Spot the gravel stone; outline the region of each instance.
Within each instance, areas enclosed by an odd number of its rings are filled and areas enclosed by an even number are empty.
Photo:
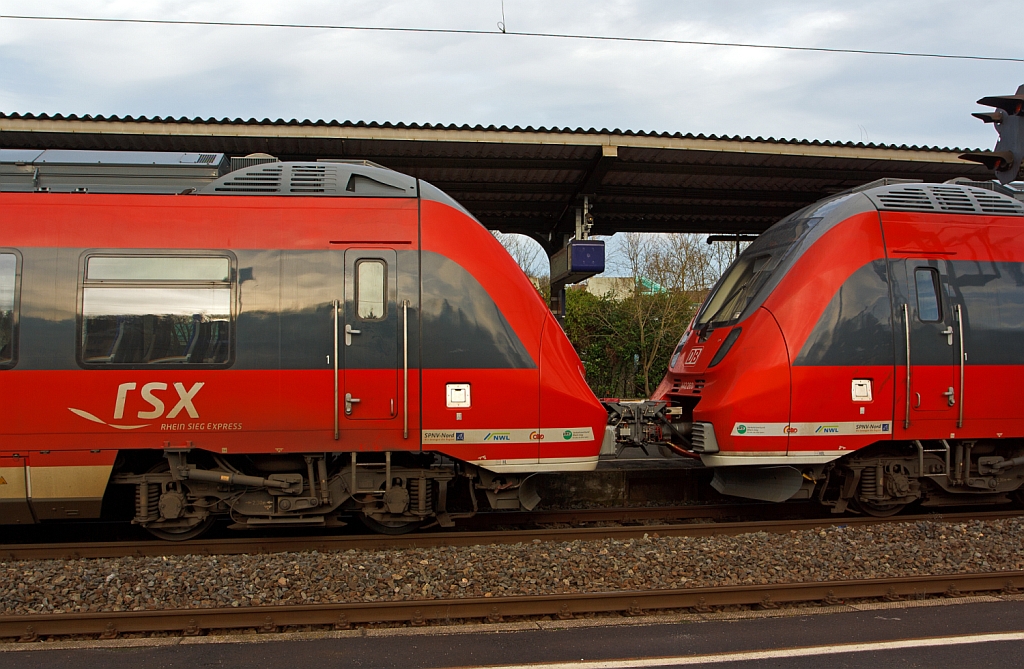
[[[123,611],[510,596],[864,579],[900,576],[1024,570],[1024,518],[956,523],[925,521],[790,532],[783,535],[761,532],[733,536],[660,537],[655,533],[641,539],[528,543],[393,550],[352,550],[337,552],[288,552],[265,555],[137,557],[0,562],[0,611],[5,615],[96,611]]]

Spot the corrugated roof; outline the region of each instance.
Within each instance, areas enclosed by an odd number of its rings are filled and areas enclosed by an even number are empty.
[[[0,112],[0,119],[14,119],[64,121],[82,121],[124,123],[137,123],[270,126],[361,128],[373,128],[407,130],[426,130],[561,134],[582,135],[606,135],[626,137],[649,137],[710,140],[812,146],[951,152],[961,153],[972,149],[910,145],[899,145],[821,140],[725,135],[620,129],[573,128],[493,125],[445,124],[309,119],[262,119],[182,117],[97,115],[12,113]]]
[[[619,231],[667,231],[725,233],[759,233],[781,217],[824,196],[883,177],[944,181],[955,177],[992,178],[983,166],[959,160],[960,148],[694,134],[613,129],[432,124],[323,120],[248,119],[0,113],[0,148],[177,151],[221,152],[237,156],[264,151],[285,160],[314,160],[320,158],[362,158],[431,182],[457,199],[490,228],[530,234],[553,249],[574,229],[575,210],[587,195],[595,218],[594,234],[609,234]]]

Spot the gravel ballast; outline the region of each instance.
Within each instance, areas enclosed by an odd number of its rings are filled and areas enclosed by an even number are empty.
[[[925,521],[857,527],[834,527],[777,534],[761,532],[735,536],[663,537],[652,534],[642,539],[523,543],[506,545],[328,552],[290,552],[265,555],[141,557],[0,562],[0,609],[3,615],[308,604],[472,597],[490,597],[783,583],[1024,570],[1024,518],[954,523]]]

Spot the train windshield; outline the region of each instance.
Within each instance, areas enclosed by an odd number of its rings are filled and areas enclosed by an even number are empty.
[[[794,217],[779,222],[755,240],[727,270],[704,304],[695,321],[695,327],[706,327],[710,328],[727,325],[737,321],[758,295],[761,289],[779,266],[813,227],[820,221],[821,217]]]

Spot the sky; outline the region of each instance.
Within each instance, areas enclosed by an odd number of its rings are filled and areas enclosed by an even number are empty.
[[[612,129],[992,149],[997,137],[992,127],[970,117],[979,97],[1013,93],[1024,80],[1024,63],[570,39],[500,34],[499,22],[508,31],[1024,58],[1024,16],[1019,3],[993,0],[982,5],[945,0],[856,1],[515,0],[207,0],[0,0],[1,15],[297,24],[488,31],[477,35],[286,28],[118,24],[0,18],[0,113],[331,120]]]
[[[23,113],[313,119],[419,123],[602,128],[973,148],[994,147],[995,131],[969,116],[981,96],[1012,93],[1024,80],[1024,63],[999,62],[545,38],[502,34],[473,35],[400,33],[315,29],[116,24],[0,19],[0,112]],[[0,14],[456,29],[491,31],[539,32],[955,54],[1021,58],[1024,17],[1019,2],[871,1],[795,1],[513,0],[301,0],[135,1],[0,0]]]

